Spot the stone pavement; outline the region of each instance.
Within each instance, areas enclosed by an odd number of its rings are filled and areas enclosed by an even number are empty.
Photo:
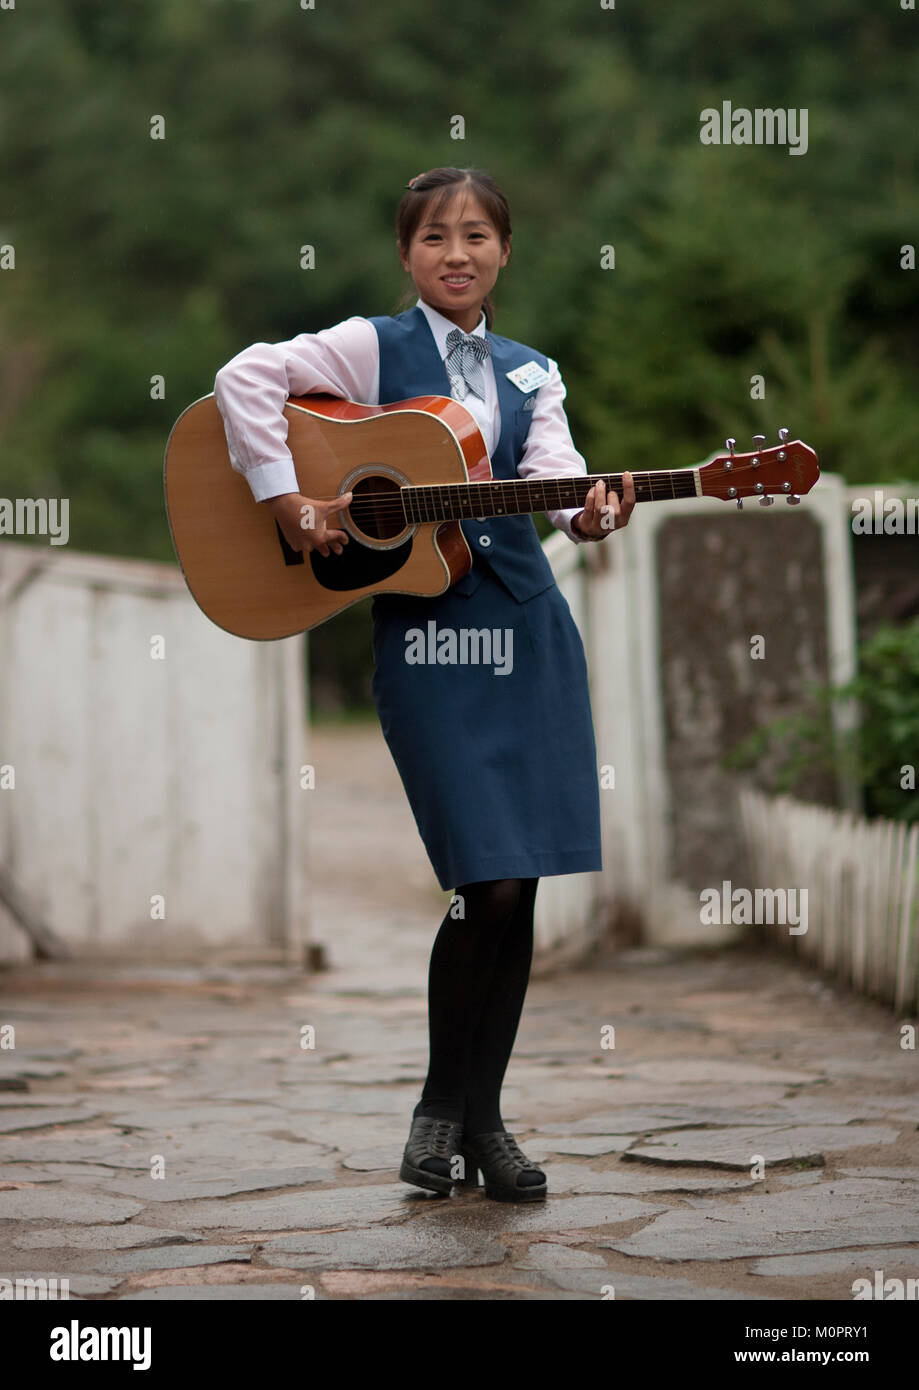
[[[919,1278],[919,1089],[916,1052],[900,1050],[900,1019],[777,956],[752,952],[624,952],[574,972],[533,980],[505,1091],[504,1120],[549,1175],[549,1200],[519,1207],[489,1202],[481,1192],[438,1197],[399,1183],[396,1171],[427,1061],[425,967],[444,898],[434,890],[398,785],[374,743],[349,738],[362,753],[330,779],[317,817],[313,935],[326,949],[330,969],[312,976],[279,964],[37,965],[8,971],[0,981],[0,1026],[15,1024],[15,1050],[0,1050],[0,1279],[66,1277],[75,1299],[325,1299],[600,1299],[683,1300],[851,1299],[855,1278]],[[316,737],[316,767],[327,767],[341,746],[332,733]],[[602,1045],[607,1025],[615,1027],[615,1049]]]

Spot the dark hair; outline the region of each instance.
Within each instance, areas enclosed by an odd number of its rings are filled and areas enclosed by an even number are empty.
[[[505,196],[495,181],[486,172],[473,168],[439,167],[418,175],[411,180],[397,207],[395,222],[398,245],[402,253],[406,254],[424,213],[430,211],[435,215],[450,202],[460,188],[466,188],[478,198],[503,244],[511,239],[510,211]],[[487,328],[492,329],[495,308],[487,295],[482,304]],[[415,291],[407,289],[396,309],[396,313],[407,307]]]

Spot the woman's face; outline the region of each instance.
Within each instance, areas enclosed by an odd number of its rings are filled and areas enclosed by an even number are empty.
[[[511,242],[501,243],[498,233],[478,199],[468,190],[452,197],[446,207],[424,213],[407,250],[400,257],[403,268],[409,272],[422,299],[466,332],[471,332],[479,320],[482,303],[495,284],[500,268],[507,264]]]

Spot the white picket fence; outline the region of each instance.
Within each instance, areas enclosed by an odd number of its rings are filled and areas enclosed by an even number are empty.
[[[776,933],[776,939],[859,991],[893,1004],[897,1012],[919,1010],[919,825],[880,819],[869,820],[848,812],[800,802],[788,796],[771,797],[744,786],[739,793],[741,817],[756,886],[807,889],[807,931],[799,935]]]

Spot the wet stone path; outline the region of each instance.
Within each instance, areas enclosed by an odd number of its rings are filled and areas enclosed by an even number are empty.
[[[426,1067],[426,960],[444,899],[432,886],[410,819],[372,741],[349,740],[364,751],[341,769],[316,820],[313,937],[325,946],[330,969],[312,975],[278,964],[40,965],[10,969],[0,979],[0,1027],[15,1025],[15,1048],[0,1048],[0,1280],[66,1278],[73,1299],[598,1299],[683,1300],[852,1299],[856,1279],[919,1278],[919,1081],[916,1052],[900,1048],[900,1019],[779,957],[748,952],[623,952],[585,970],[533,980],[505,1091],[504,1120],[549,1175],[548,1201],[520,1206],[489,1202],[481,1190],[439,1197],[398,1182],[398,1164]],[[373,850],[354,861],[352,833],[382,823]],[[332,735],[315,741],[320,770],[338,748]],[[615,1026],[615,1049],[602,1046],[606,1026]]]

